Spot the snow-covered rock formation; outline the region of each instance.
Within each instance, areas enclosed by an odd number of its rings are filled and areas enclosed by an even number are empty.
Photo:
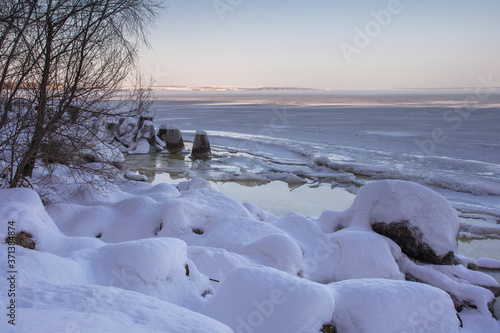
[[[407,332],[460,332],[458,310],[464,326],[463,332],[499,332],[500,325],[489,312],[498,283],[488,275],[466,268],[471,261],[464,257],[458,257],[459,264],[424,262],[392,239],[374,231],[373,225],[382,222],[387,225],[407,221],[408,230],[419,230],[414,235],[418,242],[427,245],[439,259],[456,250],[457,221],[447,202],[430,190],[409,182],[374,182],[361,189],[353,206],[345,212],[326,211],[318,219],[294,213],[279,218],[249,203],[242,204],[211,188],[208,182],[197,179],[174,186],[165,184],[128,183],[109,185],[104,192],[95,192],[92,187],[67,183],[65,196],[46,208],[32,189],[0,190],[0,238],[8,243],[0,245],[0,270],[7,272],[9,246],[15,247],[18,282],[16,300],[19,329],[41,332],[65,331],[68,325],[81,331],[202,332]],[[35,244],[33,249],[8,244],[11,237],[20,232],[30,233]],[[55,171],[60,181],[65,181],[64,165]],[[0,298],[0,306],[6,306],[10,301],[4,292]],[[0,279],[0,290],[8,290],[8,279]],[[7,333],[10,326],[2,320],[0,330]],[[14,225],[15,231],[10,235],[9,222]],[[492,261],[482,260],[481,264],[495,265]]]

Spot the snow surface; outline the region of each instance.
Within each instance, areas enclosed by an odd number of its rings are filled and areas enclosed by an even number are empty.
[[[273,269],[264,267],[239,267],[232,270],[225,279],[215,296],[209,300],[201,312],[226,324],[236,332],[317,332],[326,323],[331,321],[332,314],[335,309],[335,299],[326,286],[301,279]]]
[[[458,319],[452,301],[446,293],[438,289],[422,284],[403,281],[395,281],[380,279],[365,279],[363,280],[348,280],[330,285],[334,292],[336,303],[336,309],[333,313],[333,320],[339,332],[377,333],[400,332],[424,332],[428,333],[455,332],[460,332]]]
[[[490,269],[500,270],[500,261],[494,259],[486,258],[480,258],[476,260],[477,265],[481,268]]]
[[[0,190],[0,239],[7,238],[7,221],[15,221],[16,231],[29,231],[36,243],[36,250],[31,250],[16,246],[16,268],[18,272],[16,303],[18,330],[42,332],[74,331],[105,332],[317,332],[326,324],[335,323],[341,332],[423,332],[459,332],[456,314],[451,298],[444,291],[476,305],[478,310],[467,309],[466,332],[498,332],[499,324],[486,309],[493,293],[476,285],[499,286],[495,281],[461,266],[437,266],[417,264],[406,257],[395,243],[371,230],[369,222],[371,217],[407,218],[435,232],[455,233],[453,216],[445,199],[419,185],[407,183],[392,183],[390,192],[386,182],[373,183],[360,190],[361,198],[346,212],[327,211],[319,219],[294,213],[279,218],[250,203],[242,204],[211,188],[208,182],[198,179],[175,186],[164,184],[154,186],[143,182],[119,182],[98,190],[87,183],[74,184],[65,167],[61,166],[53,170],[53,181],[59,182],[64,195],[49,192],[52,204],[45,208],[37,193],[29,189]],[[7,244],[0,244],[0,270],[7,272]],[[404,275],[409,273],[428,284],[404,281]],[[14,331],[4,318],[0,324],[1,332]],[[5,292],[1,294],[0,306],[6,307],[9,301]],[[0,290],[8,290],[8,279],[1,278]],[[430,209],[418,212],[425,203],[431,204]],[[439,236],[429,235],[430,242]]]

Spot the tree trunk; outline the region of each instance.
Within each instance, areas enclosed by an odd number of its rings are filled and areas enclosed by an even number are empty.
[[[12,188],[17,187],[23,178],[31,177],[34,169],[40,147],[46,134],[46,128],[44,127],[47,108],[47,97],[51,66],[52,48],[54,29],[51,14],[52,0],[49,0],[47,5],[46,22],[45,22],[47,30],[44,61],[44,65],[40,83],[37,114],[34,132],[27,150],[18,166],[14,175],[9,185]]]

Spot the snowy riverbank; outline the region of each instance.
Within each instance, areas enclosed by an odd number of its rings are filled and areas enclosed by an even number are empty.
[[[174,185],[116,181],[99,191],[83,180],[69,176],[67,168],[60,166],[53,170],[51,181],[62,195],[43,193],[53,202],[45,208],[36,192],[28,189],[0,190],[1,239],[7,239],[9,231],[33,235],[34,250],[15,245],[14,269],[8,267],[10,245],[1,244],[1,274],[13,271],[15,296],[6,295],[13,282],[3,278],[0,283],[2,309],[15,303],[15,328],[5,315],[0,325],[2,332],[34,331],[39,332],[278,332],[332,332],[334,327],[341,332],[498,332],[500,326],[488,310],[494,300],[493,292],[499,292],[498,283],[490,276],[473,270],[475,262],[462,256],[454,257],[460,225],[456,212],[445,198],[421,185],[400,181],[373,182],[361,188],[352,206],[345,211],[325,211],[317,218],[291,213],[279,218],[250,203],[242,204],[211,188],[207,181],[196,179]],[[406,243],[394,236],[394,231],[407,232]],[[459,308],[464,327],[460,330],[455,308]],[[498,261],[487,261],[488,266],[498,266]]]

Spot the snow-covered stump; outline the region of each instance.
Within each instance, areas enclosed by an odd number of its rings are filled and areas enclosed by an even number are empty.
[[[174,125],[170,125],[164,133],[165,133],[160,139],[166,143],[166,150],[170,153],[174,154],[182,152],[185,148],[184,142],[182,136],[181,131],[179,127]]]
[[[193,158],[200,159],[205,159],[210,157],[211,155],[211,150],[208,135],[205,131],[198,130],[195,135],[192,152],[191,155]]]

